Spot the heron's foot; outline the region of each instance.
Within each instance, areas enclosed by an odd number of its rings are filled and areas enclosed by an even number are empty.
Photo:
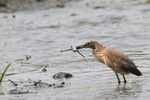
[[[122,84],[121,83],[121,81],[118,81],[118,85]]]
[[[128,83],[126,82],[128,81],[124,80],[124,84]]]

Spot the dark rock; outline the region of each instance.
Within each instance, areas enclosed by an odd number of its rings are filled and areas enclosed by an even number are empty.
[[[58,79],[69,78],[73,77],[73,75],[69,73],[64,72],[60,72],[53,75],[54,80],[55,79]]]
[[[73,77],[70,73],[66,73],[65,76],[65,78],[69,78]]]
[[[49,87],[52,87],[54,85],[50,84],[49,83]]]
[[[104,9],[106,7],[102,6],[97,6],[93,7],[93,9]]]
[[[75,13],[73,13],[69,16],[76,16],[78,14]]]
[[[53,83],[52,86],[53,86],[57,85]]]

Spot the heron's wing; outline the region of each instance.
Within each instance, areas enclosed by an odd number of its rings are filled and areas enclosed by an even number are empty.
[[[106,53],[106,55],[108,58],[110,60],[117,63],[121,63],[122,65],[127,64],[128,66],[129,68],[129,66],[131,66],[136,68],[136,66],[133,61],[121,52],[116,50],[117,49],[111,48],[106,48],[104,52]],[[127,66],[123,66],[126,68]]]
[[[115,50],[117,49],[109,48],[104,49],[103,51],[105,55],[105,59],[108,66],[115,67],[117,70],[117,68],[126,72],[130,72],[136,75],[140,75],[142,73],[137,69],[136,65],[132,62],[132,60],[125,55],[119,51]]]

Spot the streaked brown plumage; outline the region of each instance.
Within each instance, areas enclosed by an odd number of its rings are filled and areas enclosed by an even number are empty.
[[[137,67],[132,60],[125,55],[121,52],[116,50],[117,49],[106,47],[105,47],[99,43],[95,41],[91,41],[84,44],[85,45],[77,46],[76,49],[89,48],[93,49],[93,54],[96,59],[100,62],[107,65],[109,67],[114,71],[116,76],[118,80],[119,85],[120,83],[120,79],[118,75],[118,73],[122,75],[124,80],[124,83],[128,83],[127,82],[125,78],[125,74],[127,74],[131,73],[137,76],[141,76],[142,74],[137,68]]]

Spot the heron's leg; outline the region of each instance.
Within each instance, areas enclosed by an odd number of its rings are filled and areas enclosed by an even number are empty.
[[[127,82],[124,74],[122,75],[123,77],[125,85]]]
[[[115,72],[116,78],[117,76],[118,83],[120,86],[120,82],[121,82],[117,72]]]

